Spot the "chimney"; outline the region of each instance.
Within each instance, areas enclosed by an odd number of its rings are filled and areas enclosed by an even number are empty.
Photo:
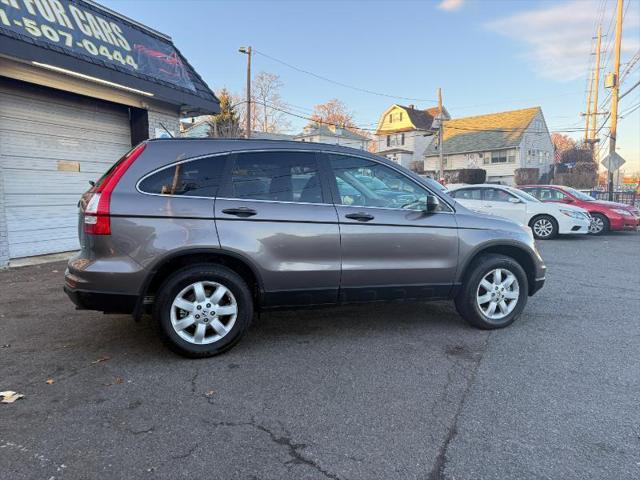
[[[410,104],[409,107],[409,108],[413,110],[415,109],[415,105],[414,104]]]

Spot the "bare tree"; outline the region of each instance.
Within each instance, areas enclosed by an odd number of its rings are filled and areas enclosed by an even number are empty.
[[[286,110],[288,106],[283,100],[281,96],[280,91],[284,84],[277,75],[266,72],[259,72],[252,80],[251,91],[252,89],[250,114],[252,127],[255,131],[273,133],[279,133],[290,129],[291,125],[287,118]],[[240,121],[240,125],[244,125],[247,113],[246,96],[246,91],[241,95],[233,95],[232,97],[238,113]]]
[[[347,109],[343,102],[334,98],[325,103],[315,105],[314,110],[311,116],[311,121],[321,124],[327,124],[340,126],[349,129],[355,129],[355,125],[353,119],[353,114],[349,111]]]

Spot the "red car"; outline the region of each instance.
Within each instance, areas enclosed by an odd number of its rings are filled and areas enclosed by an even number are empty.
[[[592,217],[592,222],[590,228],[590,233],[597,235],[610,231],[627,230],[636,230],[640,223],[640,211],[637,207],[621,203],[599,200],[570,187],[554,185],[530,185],[517,187],[544,202],[550,202],[565,203],[580,207],[588,211]]]

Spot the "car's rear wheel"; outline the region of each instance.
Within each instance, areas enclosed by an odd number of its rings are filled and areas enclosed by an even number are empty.
[[[593,235],[600,235],[605,234],[609,230],[610,226],[608,218],[604,215],[599,213],[593,213],[591,222],[589,228],[589,233]]]
[[[494,329],[506,327],[516,320],[526,305],[528,293],[528,286],[526,274],[520,264],[511,257],[494,254],[487,254],[476,259],[470,267],[461,290],[455,298],[456,311],[470,324],[480,329]]]
[[[227,350],[236,344],[248,328],[253,315],[253,304],[250,290],[242,278],[233,271],[223,266],[211,265],[197,265],[179,270],[168,278],[160,288],[156,296],[153,314],[158,323],[161,336],[166,345],[177,353],[194,359],[216,355]]]
[[[536,239],[545,240],[554,238],[558,233],[558,225],[556,220],[552,216],[548,215],[540,215],[533,218],[530,223],[530,226]]]

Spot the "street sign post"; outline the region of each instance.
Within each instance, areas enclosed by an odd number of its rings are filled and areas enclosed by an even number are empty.
[[[626,161],[618,154],[614,152],[610,152],[601,162],[601,163],[608,171],[612,172],[618,170]]]

